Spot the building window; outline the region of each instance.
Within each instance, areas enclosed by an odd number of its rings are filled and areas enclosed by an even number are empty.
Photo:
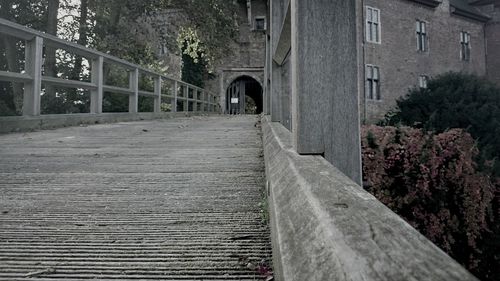
[[[417,50],[422,52],[426,52],[428,49],[427,45],[428,43],[426,28],[426,22],[418,20],[417,19],[416,26],[417,46]]]
[[[460,34],[460,42],[461,44],[460,57],[462,61],[469,61],[470,59],[470,52],[471,48],[470,39],[470,34],[467,32],[462,31]]]
[[[371,65],[367,65],[366,68],[366,95],[367,99],[372,100],[381,100],[380,85],[380,74],[379,67]]]
[[[255,24],[254,29],[259,31],[266,30],[266,21],[264,17],[256,17],[255,20]]]
[[[366,40],[367,42],[376,43],[381,43],[381,35],[380,37],[381,32],[380,15],[380,10],[375,8],[370,7],[366,7]]]
[[[166,46],[166,44],[162,43],[159,47],[159,56],[162,56],[167,54],[168,50]]]
[[[424,75],[420,75],[419,78],[419,88],[424,89],[428,88],[427,87],[428,80],[428,76]]]

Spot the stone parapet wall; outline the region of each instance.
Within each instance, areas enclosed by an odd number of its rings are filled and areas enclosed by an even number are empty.
[[[300,156],[293,149],[291,133],[279,123],[270,121],[269,117],[264,117],[262,123],[264,150],[273,247],[273,259],[276,281],[354,280],[478,280],[465,269],[388,208],[320,156]]]

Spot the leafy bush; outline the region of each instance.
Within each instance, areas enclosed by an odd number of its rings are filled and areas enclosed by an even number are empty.
[[[491,168],[496,176],[500,176],[500,161],[496,161],[500,156],[500,109],[500,88],[482,78],[469,74],[449,72],[429,81],[428,88],[413,88],[407,96],[397,101],[398,109],[387,114],[383,123],[390,125],[400,124],[410,126],[415,126],[440,133],[452,128],[462,128],[471,134],[477,141],[480,152],[479,163],[482,169]],[[491,166],[488,161],[495,161]]]
[[[364,185],[366,189],[432,241],[478,276],[486,279],[495,280],[490,277],[498,273],[498,266],[491,266],[498,262],[498,244],[495,249],[493,233],[488,226],[497,227],[493,221],[492,203],[494,188],[491,178],[486,174],[478,171],[474,160],[479,152],[472,137],[462,129],[455,129],[435,135],[420,129],[391,127],[365,126],[362,130],[363,172]]]

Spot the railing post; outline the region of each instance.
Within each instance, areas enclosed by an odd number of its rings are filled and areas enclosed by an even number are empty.
[[[308,1],[298,0],[291,0],[291,44],[290,61],[291,65],[292,121],[292,127],[294,147],[299,154],[323,154],[326,159],[357,183],[361,185],[361,166],[359,110],[358,97],[358,82],[356,78],[358,73],[356,26],[356,1],[346,0],[331,1],[327,0]],[[310,38],[322,38],[311,45]]]
[[[183,109],[184,112],[188,112],[189,110],[188,111],[189,101],[189,88],[186,83],[186,85],[184,85],[184,96],[185,100],[184,104]]]
[[[204,91],[202,91],[201,90],[200,97],[202,101],[201,105],[202,109],[201,110],[202,112],[206,112],[207,110],[207,100],[206,95]]]
[[[207,111],[210,112],[212,111],[212,97],[211,93],[207,93],[206,96],[207,94]]]
[[[139,82],[138,84],[139,76],[139,72],[138,68],[135,68],[135,69],[129,72],[129,84],[130,90],[134,91],[129,96],[129,113],[137,113],[138,111],[138,100]]]
[[[177,81],[174,81],[173,92],[173,98],[171,100],[171,112],[177,112],[177,103],[178,89],[178,85]]]
[[[162,80],[161,76],[156,76],[154,79],[154,91],[155,95],[154,102],[154,113],[161,113],[161,105],[162,85]]]
[[[27,42],[26,46],[25,57],[25,69],[28,75],[30,75],[32,80],[29,82],[25,83],[24,89],[23,102],[23,115],[32,116],[36,116],[40,115],[41,86],[42,76],[42,68],[43,46],[43,38],[37,36],[31,40]]]
[[[90,109],[90,113],[95,114],[102,114],[103,88],[103,57],[99,56],[98,58],[92,60],[91,73],[91,82],[96,85],[96,89],[91,90],[91,94],[90,103],[91,101]]]
[[[196,89],[192,89],[193,91],[193,105],[192,109],[194,109],[191,111],[196,112],[198,108],[197,109],[198,105],[198,90]]]

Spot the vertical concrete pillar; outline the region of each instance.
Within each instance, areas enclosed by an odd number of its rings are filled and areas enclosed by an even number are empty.
[[[299,154],[323,154],[325,158],[356,182],[361,184],[361,173],[358,101],[356,21],[356,1],[348,0],[317,0],[313,1],[291,0],[291,57],[292,75],[291,79],[292,97],[292,127],[295,148]]]
[[[90,105],[90,113],[97,114],[102,113],[103,89],[103,57],[99,56],[98,58],[92,60],[91,71],[91,82],[96,85],[96,89],[91,90]]]
[[[156,76],[154,79],[154,91],[155,95],[154,102],[154,113],[160,113],[161,111],[161,105],[162,85],[162,80],[161,76]]]
[[[23,115],[32,116],[36,116],[40,115],[41,86],[42,74],[43,43],[43,39],[38,36],[27,42],[25,54],[25,67],[26,73],[32,77],[32,81],[25,83],[24,89],[23,100]]]
[[[137,113],[138,111],[138,99],[139,93],[138,95],[139,89],[139,72],[138,68],[134,68],[136,69],[130,71],[129,74],[129,87],[132,92],[129,96],[129,113]]]

